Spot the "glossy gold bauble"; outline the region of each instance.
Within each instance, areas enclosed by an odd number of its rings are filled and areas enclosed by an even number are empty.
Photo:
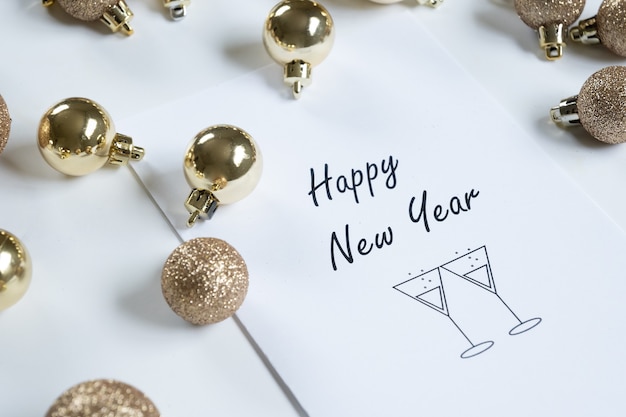
[[[86,175],[102,167],[108,163],[116,165],[125,165],[130,160],[140,160],[144,154],[144,149],[132,145],[132,138],[116,133],[111,117],[104,108],[92,100],[84,98],[68,98],[51,107],[43,116],[39,125],[38,138],[39,149],[43,157],[49,165],[58,171],[67,175],[76,176]]]
[[[311,81],[311,69],[323,61],[331,51],[335,36],[334,23],[329,13],[323,6],[316,2],[308,0],[285,0],[273,7],[265,21],[263,33],[263,42],[268,53],[275,61],[284,66],[284,79],[287,84],[292,85],[294,97],[299,98],[303,86],[309,85]]]
[[[32,264],[25,247],[16,236],[4,230],[0,229],[0,311],[5,309],[13,305],[20,300],[27,290],[30,284],[32,273]]]
[[[203,218],[211,218],[218,205],[233,203],[242,199],[251,193],[259,182],[263,166],[262,157],[258,146],[252,137],[242,129],[231,125],[214,125],[198,133],[189,145],[185,153],[184,162],[184,174],[188,183],[193,189],[185,204],[191,216],[187,225],[192,226],[198,217]]]

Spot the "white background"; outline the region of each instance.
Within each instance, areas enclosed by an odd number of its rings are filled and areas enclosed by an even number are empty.
[[[87,96],[104,105],[115,120],[119,131],[132,136],[141,147],[141,133],[125,131],[124,120],[147,109],[190,94],[267,65],[275,66],[261,45],[261,25],[274,1],[194,1],[184,22],[170,22],[158,0],[140,0],[129,3],[135,13],[133,37],[108,33],[106,27],[80,23],[64,15],[59,8],[45,9],[35,0],[10,0],[4,5],[1,93],[7,102],[13,121],[10,142],[0,158],[0,226],[23,239],[33,258],[35,272],[31,288],[22,301],[0,315],[0,389],[4,415],[42,415],[55,397],[68,387],[85,379],[112,377],[133,384],[147,393],[165,415],[298,415],[233,319],[209,328],[193,328],[178,320],[159,299],[158,277],[165,258],[178,243],[164,219],[128,169],[104,169],[85,178],[66,178],[45,165],[34,145],[38,120],[48,107],[66,96]],[[626,147],[601,145],[581,132],[562,131],[547,119],[548,109],[565,97],[575,94],[589,74],[605,66],[624,62],[601,48],[569,46],[560,62],[545,62],[532,30],[522,24],[511,8],[486,1],[447,1],[436,11],[407,2],[385,6],[359,0],[324,2],[336,21],[337,36],[374,14],[411,12],[451,54],[496,98],[521,126],[622,228],[626,225],[625,199],[620,192]],[[192,369],[202,369],[201,383],[187,384],[188,365],[181,367],[177,358],[198,358]],[[340,59],[332,54],[317,68],[313,88],[324,88],[323,73],[332,74],[333,60]],[[401,83],[427,83],[428,79],[413,79],[410,67],[387,75]],[[161,115],[163,124],[184,123],[185,108],[178,113]],[[454,112],[472,103],[461,95],[446,111],[454,122]],[[583,17],[594,15],[601,1],[588,1]],[[355,71],[367,71],[367,62],[354,62]],[[155,350],[145,350],[146,344],[154,344]],[[134,349],[135,355],[118,354]],[[394,29],[371,27],[372,31]]]

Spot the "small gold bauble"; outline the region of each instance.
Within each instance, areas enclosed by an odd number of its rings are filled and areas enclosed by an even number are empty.
[[[58,397],[48,411],[45,417],[159,417],[160,414],[153,402],[140,391],[133,386],[114,380],[99,379],[85,382],[73,386]]]
[[[16,236],[0,228],[0,311],[5,309],[11,306],[21,299],[27,290],[30,284],[32,273],[32,265],[30,257],[27,252],[25,247]]]
[[[76,97],[66,99],[51,107],[43,116],[40,123],[38,133],[38,143],[40,152],[48,164],[59,172],[73,176],[80,176],[88,174],[104,166],[107,162],[116,165],[124,165],[130,160],[140,160],[144,154],[144,149],[133,145],[130,137],[116,133],[112,119],[105,109],[97,103],[89,99]]]
[[[246,132],[239,128],[229,125],[214,125],[198,133],[189,145],[185,153],[184,162],[184,172],[187,182],[193,189],[185,205],[191,215],[187,225],[192,226],[197,218],[210,218],[218,205],[233,203],[242,199],[251,193],[259,182],[263,165],[261,153],[254,139]]]
[[[173,251],[168,258],[163,268],[161,282],[163,295],[169,305],[175,313],[190,323],[198,325],[210,324],[222,321],[234,314],[243,302],[247,293],[249,280],[247,267],[242,257],[233,247],[223,240],[212,238],[196,238],[182,244]]]
[[[264,24],[263,37],[263,43],[268,53],[275,61],[284,66],[284,76],[285,82],[293,87],[293,94],[297,99],[300,95],[302,87],[310,84],[311,68],[322,62],[329,54],[333,44],[335,36],[334,23],[328,11],[318,3],[310,0],[286,0],[277,4],[270,12]]]

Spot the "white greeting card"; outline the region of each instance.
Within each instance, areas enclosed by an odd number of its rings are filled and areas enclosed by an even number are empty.
[[[250,292],[238,315],[310,416],[440,415],[444,416],[623,415],[622,393],[626,387],[626,367],[623,350],[626,239],[620,230],[554,166],[523,132],[410,16],[371,18],[353,32],[340,32],[330,57],[313,70],[313,82],[296,102],[282,83],[282,69],[275,65],[123,122],[124,130],[138,132],[147,151],[145,160],[133,166],[181,237],[212,236],[231,242],[247,260],[251,276]],[[219,208],[211,221],[199,221],[193,229],[186,228],[187,213],[183,204],[190,190],[182,171],[183,152],[194,135],[209,125],[229,123],[243,128],[257,140],[264,158],[264,171],[257,190],[240,202]]]

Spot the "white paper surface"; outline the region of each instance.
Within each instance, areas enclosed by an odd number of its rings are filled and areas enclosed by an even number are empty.
[[[183,237],[214,236],[232,243],[245,257],[251,273],[251,288],[238,315],[311,416],[450,415],[532,415],[605,416],[622,415],[626,365],[622,355],[624,316],[623,301],[626,239],[610,220],[567,179],[462,69],[433,42],[415,19],[407,17],[371,19],[358,30],[341,34],[329,58],[313,71],[313,83],[298,102],[290,98],[288,88],[282,85],[282,68],[273,66],[125,121],[125,129],[145,132],[141,142],[148,154],[135,168],[170,221]],[[182,160],[187,143],[206,126],[224,123],[236,124],[256,138],[264,157],[264,173],[258,188],[242,202],[219,208],[212,220],[187,229],[184,201],[190,190],[183,177]],[[160,119],[179,115],[179,123],[160,124]],[[328,192],[323,179],[328,167]]]

